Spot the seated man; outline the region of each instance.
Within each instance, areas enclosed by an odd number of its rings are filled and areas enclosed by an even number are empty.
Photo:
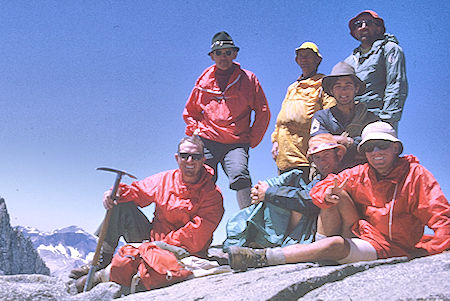
[[[182,248],[193,255],[204,256],[212,240],[213,233],[217,227],[224,213],[222,194],[213,181],[212,169],[204,164],[205,160],[203,151],[204,147],[203,143],[199,137],[184,137],[180,142],[175,158],[180,168],[159,173],[140,181],[135,181],[131,185],[121,184],[118,191],[118,198],[114,202],[110,197],[111,190],[105,192],[103,202],[105,208],[112,210],[110,222],[102,248],[102,260],[99,269],[105,268],[110,262],[120,237],[124,237],[126,242],[141,242],[145,240],[155,241],[157,245],[168,245]],[[152,203],[156,204],[153,222],[151,223],[137,207],[146,207]],[[89,272],[89,265],[72,270],[69,277],[77,279]]]
[[[258,267],[290,263],[330,260],[343,264],[354,262],[401,256],[414,257],[439,253],[450,248],[450,206],[433,175],[418,163],[417,158],[411,155],[399,156],[403,149],[402,143],[396,136],[395,130],[386,122],[375,122],[365,127],[358,150],[366,155],[368,163],[345,170],[337,175],[332,174],[315,186],[310,193],[315,204],[321,207],[319,230],[323,236],[330,236],[307,245],[298,244],[281,248],[254,250],[249,248],[233,247],[229,248],[229,259],[231,267],[238,270],[245,270],[249,267]],[[425,224],[434,231],[434,236],[423,235]]]
[[[320,134],[309,140],[309,148],[307,152],[308,159],[314,162],[319,173],[308,186],[304,181],[301,170],[296,169],[265,181],[260,181],[251,189],[251,196],[254,205],[242,210],[233,216],[227,223],[227,238],[223,245],[225,251],[231,246],[251,246],[266,247],[283,246],[298,243],[311,243],[314,239],[319,208],[313,204],[309,194],[310,189],[321,179],[325,178],[329,173],[336,172],[340,162],[346,151],[345,147],[337,143],[331,134]]]
[[[343,62],[339,62],[333,69],[330,75],[323,78],[322,85],[325,92],[335,97],[336,101],[336,105],[330,108],[317,111],[313,117],[310,131],[311,137],[321,133],[329,133],[335,136],[337,142],[346,146],[347,152],[341,163],[340,171],[346,168],[352,167],[366,162],[365,157],[358,154],[356,149],[358,144],[361,140],[361,133],[363,128],[368,124],[378,120],[377,116],[368,111],[365,104],[355,102],[355,96],[364,92],[366,87],[365,83],[356,76],[353,67]]]

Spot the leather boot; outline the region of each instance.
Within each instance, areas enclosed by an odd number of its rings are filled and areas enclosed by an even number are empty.
[[[245,247],[232,246],[229,247],[227,252],[229,256],[228,257],[230,267],[234,270],[241,271],[245,271],[249,268],[254,268],[267,266],[269,265],[267,261],[266,253],[266,249],[253,249]]]

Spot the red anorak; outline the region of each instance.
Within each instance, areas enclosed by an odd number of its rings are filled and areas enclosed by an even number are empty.
[[[235,66],[232,74],[224,91],[221,91],[215,77],[216,65],[211,66],[204,71],[202,75],[198,78],[184,109],[183,116],[186,123],[186,134],[190,136],[198,129],[201,137],[221,143],[226,144],[245,143],[254,148],[260,143],[267,129],[270,119],[270,112],[266,98],[257,78],[252,72],[242,69],[238,63],[233,63]],[[255,111],[254,123],[251,126],[251,112]]]
[[[334,205],[324,200],[326,189],[334,185],[334,179],[337,177],[339,184],[348,179],[344,189],[350,196],[354,202],[362,218],[354,224],[352,230],[355,235],[373,245],[377,252],[378,258],[405,256],[411,257],[419,252],[416,248],[423,248],[430,254],[436,254],[450,248],[450,206],[439,185],[431,173],[418,163],[417,158],[411,155],[407,155],[398,159],[393,169],[388,176],[378,179],[374,169],[368,163],[345,170],[337,175],[331,174],[312,189],[310,193],[314,203],[321,208],[328,208]],[[424,228],[425,224],[434,231],[434,236],[424,235]]]
[[[140,207],[146,207],[152,203],[156,204],[150,237],[151,241],[162,241],[175,246],[182,247],[191,253],[204,254],[212,240],[213,233],[217,227],[224,213],[222,193],[212,180],[212,169],[205,166],[200,181],[195,184],[184,183],[179,169],[162,172],[140,181],[135,181],[130,185],[120,184],[121,197],[118,202],[127,202],[132,201]]]

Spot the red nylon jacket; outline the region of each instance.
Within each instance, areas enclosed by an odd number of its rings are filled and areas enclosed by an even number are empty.
[[[162,241],[175,246],[183,247],[192,254],[204,255],[212,240],[213,233],[217,227],[224,213],[222,193],[212,180],[212,169],[205,166],[200,181],[195,184],[184,183],[179,169],[162,172],[140,181],[135,181],[130,185],[120,184],[121,197],[117,202],[127,202],[132,201],[140,207],[146,207],[152,203],[156,204],[150,237],[151,241]]]
[[[341,184],[347,177],[348,181],[344,188],[354,201],[362,219],[353,225],[352,231],[356,236],[371,243],[377,251],[378,258],[384,258],[400,256],[412,257],[419,250],[415,248],[423,248],[430,254],[440,253],[450,248],[450,206],[439,185],[431,173],[420,165],[416,157],[411,155],[407,155],[398,159],[393,170],[383,179],[377,180],[375,171],[368,163],[345,170],[337,175],[332,174],[318,184],[311,190],[310,194],[314,203],[321,208],[327,208],[333,205],[324,200],[326,189],[334,184],[335,177]],[[434,236],[423,235],[425,225],[435,231]]]
[[[251,72],[241,68],[238,63],[234,63],[235,69],[229,80],[228,84],[224,91],[221,91],[215,78],[216,65],[211,66],[204,71],[197,81],[185,106],[183,117],[186,123],[186,134],[190,136],[198,129],[200,130],[199,136],[207,139],[226,144],[243,143],[247,143],[254,148],[260,143],[267,129],[270,119],[270,110],[264,93],[256,76]],[[251,126],[251,111],[255,112],[254,122]]]

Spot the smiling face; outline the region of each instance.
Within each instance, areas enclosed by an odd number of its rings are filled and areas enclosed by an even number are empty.
[[[297,51],[297,53],[296,60],[297,64],[301,67],[303,75],[304,76],[310,75],[313,71],[316,71],[321,61],[321,59],[313,50],[309,49],[301,49]]]
[[[376,146],[370,148],[371,151],[366,150],[365,154],[369,164],[377,171],[377,173],[383,176],[387,175],[392,169],[397,158],[400,152],[400,145],[397,143],[391,142],[387,148],[386,146],[380,147]],[[383,143],[387,142],[383,140],[379,140]]]
[[[351,76],[342,76],[337,79],[332,88],[333,95],[337,102],[337,106],[354,105],[354,98],[357,92],[357,88]]]
[[[355,38],[361,42],[361,46],[365,49],[371,47],[374,41],[382,37],[383,33],[383,27],[378,25],[378,21],[369,14],[366,13],[359,16],[355,21],[353,27],[353,31]]]
[[[196,183],[200,180],[204,162],[206,161],[203,155],[203,149],[199,146],[188,141],[184,141],[179,147],[179,152],[175,154],[175,158],[181,171],[182,175],[183,181],[187,183]],[[193,156],[189,156],[184,160],[179,154],[202,154],[200,160],[194,160]]]
[[[224,71],[229,69],[233,65],[233,61],[237,56],[237,52],[235,48],[225,48],[227,49],[222,49],[213,51],[210,55],[212,60],[216,63],[216,67],[219,69],[224,70]],[[230,55],[227,54],[229,53]]]
[[[338,171],[338,167],[343,155],[342,151],[335,148],[331,149],[327,149],[316,153],[311,156],[312,160],[316,165],[319,172],[322,176],[324,179],[328,174],[332,173],[336,173]]]

